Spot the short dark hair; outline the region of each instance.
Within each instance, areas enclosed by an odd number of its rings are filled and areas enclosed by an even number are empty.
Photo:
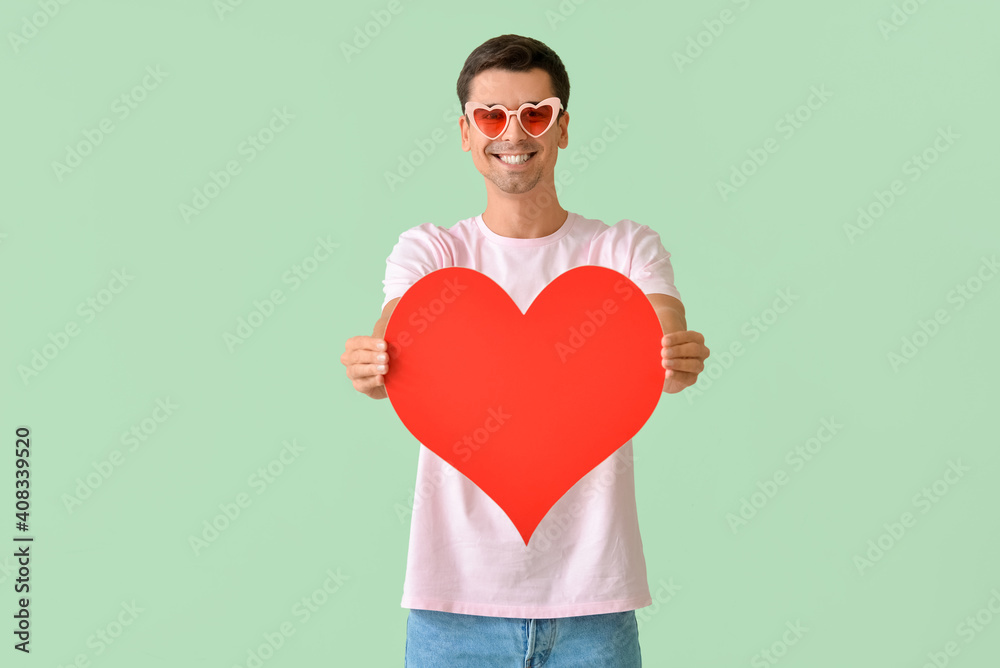
[[[457,91],[463,116],[473,78],[484,70],[495,68],[517,72],[527,71],[536,68],[544,69],[549,75],[554,94],[561,100],[564,110],[568,109],[568,102],[570,91],[570,84],[567,72],[559,56],[550,48],[536,39],[513,34],[505,34],[488,40],[475,49],[467,58],[457,81]],[[563,114],[560,110],[557,120]]]

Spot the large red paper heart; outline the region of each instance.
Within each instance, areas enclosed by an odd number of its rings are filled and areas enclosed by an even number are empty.
[[[384,380],[387,394],[400,419],[417,440],[461,472],[502,508],[526,544],[546,513],[579,480],[634,436],[650,417],[662,393],[665,375],[661,362],[662,327],[649,300],[629,278],[609,268],[588,265],[573,268],[554,279],[523,313],[495,281],[473,269],[455,267],[436,270],[422,277],[405,292],[392,313],[384,337],[389,345],[389,368]]]

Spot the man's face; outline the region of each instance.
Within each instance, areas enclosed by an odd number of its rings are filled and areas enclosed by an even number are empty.
[[[568,146],[568,113],[564,111],[559,119],[541,137],[535,138],[525,132],[515,118],[511,118],[507,128],[500,136],[492,140],[488,139],[476,128],[470,126],[470,119],[463,115],[460,119],[463,151],[471,151],[476,169],[504,193],[518,194],[530,192],[541,180],[554,184],[554,171],[559,148]],[[479,73],[471,82],[469,100],[489,106],[501,104],[513,111],[526,102],[537,103],[554,95],[548,73],[539,67],[526,72],[514,72],[498,69],[490,69]],[[497,155],[504,154],[536,153],[524,165],[506,165]]]

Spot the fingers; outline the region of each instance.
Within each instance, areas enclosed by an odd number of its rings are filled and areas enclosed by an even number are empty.
[[[348,378],[356,379],[365,378],[388,373],[389,361],[386,353],[377,353],[373,351],[356,351],[354,360],[346,365]]]
[[[348,339],[345,345],[345,351],[348,352],[359,349],[377,351],[387,351],[387,343],[385,339],[368,336],[355,336]]]
[[[387,363],[388,359],[387,345],[385,340],[367,336],[356,336],[351,338],[346,342],[345,351],[341,356],[341,362],[346,366],[354,364],[364,364]]]
[[[666,377],[670,382],[671,391],[679,391],[679,388],[693,385],[697,380],[698,375],[705,369],[704,362],[710,355],[710,349],[704,345],[704,338],[701,333],[694,331],[681,331],[664,335],[661,341],[661,364],[665,370]]]
[[[354,383],[356,388],[362,386],[366,389],[370,389],[375,386],[384,383],[384,375],[389,371],[389,364],[388,360],[375,360],[368,362],[360,362],[347,365],[346,374]],[[367,355],[375,355],[375,352],[366,352]],[[378,355],[385,357],[384,352]]]
[[[374,390],[379,387],[384,386],[384,375],[374,375],[355,379],[352,380],[353,387],[358,391],[366,394],[370,394]]]
[[[703,359],[708,357],[709,349],[701,343],[693,342],[688,343],[676,344],[661,349],[661,357],[666,358],[686,358],[690,357]]]
[[[672,382],[670,384],[680,389],[672,389],[673,393],[684,387],[694,385],[697,379],[697,374],[684,372],[678,372],[676,371],[667,379]]]
[[[341,362],[346,366],[346,375],[350,378],[355,389],[362,393],[370,394],[385,383],[385,375],[388,371],[389,365],[389,355],[387,351],[387,344],[384,339],[368,336],[356,336],[348,339],[345,345],[345,351],[341,356]]]
[[[699,332],[691,330],[672,332],[663,336],[661,340],[662,345],[669,346],[690,342],[704,344],[704,336]]]
[[[675,372],[670,377],[676,377],[680,374],[687,373],[696,374],[701,373],[704,369],[704,362],[698,358],[672,358],[660,360],[662,365],[665,369]]]

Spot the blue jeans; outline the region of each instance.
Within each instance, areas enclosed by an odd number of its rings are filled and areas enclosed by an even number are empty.
[[[405,657],[405,668],[642,668],[635,611],[546,619],[530,619],[480,616],[410,608],[408,615]]]

